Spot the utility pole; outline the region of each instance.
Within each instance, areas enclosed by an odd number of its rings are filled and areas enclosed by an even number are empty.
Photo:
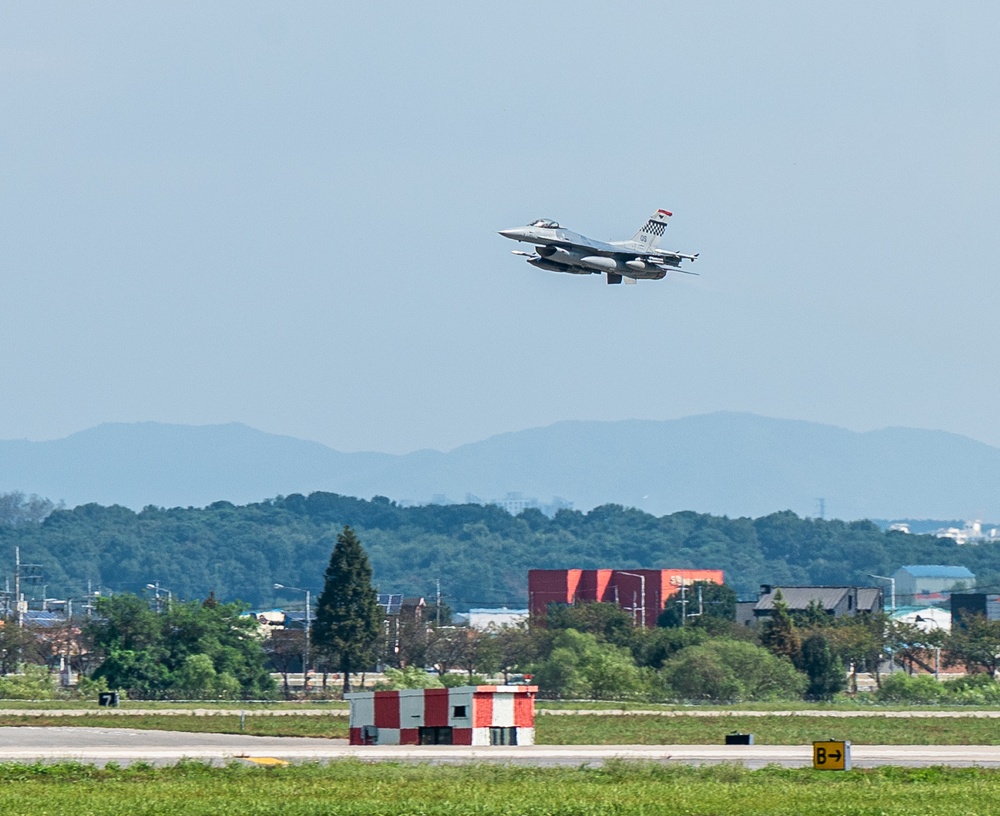
[[[305,632],[303,653],[302,657],[303,677],[303,692],[308,691],[308,672],[310,657],[311,633],[311,591],[307,588],[296,587],[279,583],[274,583],[273,587],[277,590],[283,589],[303,592],[305,596],[305,617],[304,628]]]
[[[687,603],[686,590],[686,585],[682,577],[680,590],[682,615],[682,626],[686,626],[687,613],[686,612]]]
[[[640,620],[640,628],[645,630],[646,608],[646,598],[645,575],[636,573],[622,571],[618,574],[639,578],[640,582],[641,608],[642,612]],[[637,598],[633,590],[633,604],[632,608],[633,618],[633,625],[635,621],[635,614],[639,607],[637,607]]]
[[[23,627],[23,618],[20,601],[21,600],[20,591],[20,553],[19,546],[15,546],[15,607],[18,627]]]
[[[17,622],[19,627],[23,627],[24,621],[24,613],[26,606],[22,599],[22,584],[27,583],[33,585],[41,585],[42,577],[41,565],[35,564],[22,564],[20,557],[20,547],[15,546],[15,587],[14,591]]]
[[[896,605],[895,578],[891,577],[872,574],[868,574],[868,577],[870,577],[889,582],[890,584],[890,610],[895,613]]]
[[[172,591],[166,588],[160,588],[160,583],[158,580],[154,583],[150,583],[145,586],[148,589],[154,590],[156,610],[158,615],[161,611],[161,592],[167,592],[167,603],[166,608],[169,613],[172,607]]]
[[[439,629],[441,625],[441,589],[440,580],[439,577],[436,581],[436,624]]]
[[[311,625],[311,615],[310,590],[306,589],[305,592],[306,615],[305,626],[305,643],[303,667],[303,690],[308,691],[308,675],[310,655]]]

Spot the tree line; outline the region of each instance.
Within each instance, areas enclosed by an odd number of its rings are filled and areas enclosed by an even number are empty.
[[[474,505],[402,507],[381,496],[367,501],[319,491],[308,496],[293,495],[241,506],[219,501],[205,508],[145,508],[141,511],[90,504],[66,510],[29,496],[0,520],[0,574],[12,576],[15,546],[20,548],[22,562],[41,565],[39,584],[23,587],[27,594],[80,598],[89,591],[143,593],[148,584],[158,582],[180,598],[238,599],[258,608],[283,600],[273,587],[276,582],[316,589],[339,530],[349,524],[364,541],[380,592],[431,596],[438,579],[451,608],[527,605],[527,570],[534,568],[719,568],[741,598],[755,597],[759,584],[871,584],[870,573],[888,575],[906,563],[964,565],[974,572],[980,585],[1000,585],[1000,548],[990,544],[960,547],[953,540],[884,531],[871,522],[806,519],[785,511],[754,519],[681,512],[659,517],[613,504],[587,511],[561,510],[552,519],[533,509],[514,517],[499,507]]]
[[[818,603],[793,614],[778,596],[773,614],[756,627],[737,626],[723,603],[706,607],[698,617],[682,619],[668,606],[653,629],[637,628],[631,615],[614,604],[551,605],[544,620],[483,632],[455,628],[435,635],[452,647],[443,651],[432,630],[423,656],[430,662],[447,653],[452,659],[439,668],[462,667],[470,679],[476,674],[528,672],[544,698],[644,700],[659,702],[716,703],[801,699],[824,702],[843,692],[858,695],[858,674],[866,673],[875,681],[875,692],[866,692],[875,702],[942,702],[980,704],[1000,702],[1000,623],[973,616],[950,632],[926,631],[882,613],[862,613],[855,617],[833,618]],[[416,670],[389,676],[402,685],[440,681]],[[955,668],[967,676],[939,683],[932,673]],[[705,585],[718,598],[735,595],[730,588]]]
[[[952,633],[928,632],[876,612],[834,619],[817,603],[792,614],[778,591],[772,615],[758,627],[739,626],[733,618],[736,593],[729,587],[706,583],[695,587],[702,601],[697,613],[689,613],[673,599],[662,612],[655,627],[637,626],[632,615],[613,604],[550,605],[545,615],[522,625],[477,630],[414,612],[403,627],[392,629],[378,604],[368,556],[355,532],[347,525],[338,534],[325,571],[314,625],[301,634],[313,637],[314,652],[298,651],[302,643],[267,633],[241,604],[215,600],[160,603],[128,593],[99,598],[95,615],[82,623],[32,631],[8,617],[0,628],[0,674],[21,673],[20,684],[37,696],[44,685],[38,674],[24,671],[25,665],[77,658],[82,690],[118,689],[135,698],[269,698],[278,691],[269,673],[282,654],[299,653],[309,674],[339,672],[344,692],[350,691],[351,674],[383,669],[390,688],[483,682],[478,675],[530,676],[545,698],[726,702],[804,698],[825,701],[849,687],[848,673],[856,693],[858,672],[872,673],[879,688],[875,699],[914,699],[931,694],[927,679],[881,681],[885,658],[910,672],[960,665],[973,678],[934,686],[936,699],[1000,701],[1000,689],[994,679],[1000,667],[1000,623],[974,617],[960,621]],[[19,681],[0,677],[0,696],[14,696],[6,686]]]

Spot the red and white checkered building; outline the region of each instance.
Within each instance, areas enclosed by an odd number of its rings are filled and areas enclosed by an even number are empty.
[[[398,745],[443,744],[486,746],[491,745],[530,745],[534,743],[534,701],[537,690],[536,686],[466,686],[453,688],[366,692],[344,695],[350,704],[350,744],[355,745]]]

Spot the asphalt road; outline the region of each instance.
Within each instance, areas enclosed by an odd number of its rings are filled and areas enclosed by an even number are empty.
[[[812,746],[726,746],[670,745],[466,747],[462,746],[349,746],[346,741],[305,738],[281,738],[139,730],[117,728],[35,727],[0,727],[0,762],[30,763],[69,760],[98,765],[114,762],[123,765],[139,761],[157,765],[171,765],[186,758],[219,765],[235,759],[300,762],[353,758],[364,761],[410,761],[446,764],[473,762],[496,762],[542,766],[597,766],[612,758],[636,761],[677,762],[697,765],[737,761],[752,769],[774,764],[790,767],[809,767],[812,763]],[[863,746],[852,746],[852,761],[854,768],[887,765],[918,767],[936,765],[1000,767],[1000,746]]]

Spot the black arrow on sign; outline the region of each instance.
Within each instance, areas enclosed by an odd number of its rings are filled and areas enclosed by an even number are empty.
[[[833,760],[839,762],[842,755],[840,749],[835,752],[831,752],[829,755]]]

